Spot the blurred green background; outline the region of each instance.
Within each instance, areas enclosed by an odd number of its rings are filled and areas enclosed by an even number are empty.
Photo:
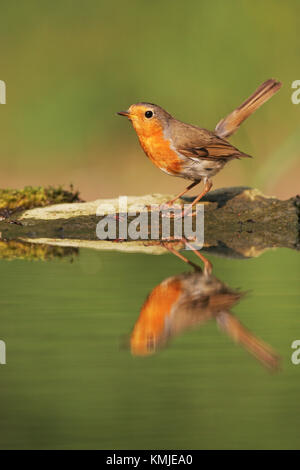
[[[140,0],[106,2],[97,0],[64,0],[57,2],[30,0],[23,2],[12,1],[1,3],[0,28],[0,78],[7,84],[7,104],[0,107],[1,145],[0,187],[21,187],[27,184],[74,183],[85,198],[154,192],[172,192],[180,190],[183,182],[163,174],[146,159],[128,122],[116,116],[115,112],[141,100],[157,103],[182,120],[213,129],[218,120],[237,106],[265,79],[273,77],[283,81],[284,87],[274,98],[245,123],[233,139],[233,143],[244,151],[253,155],[256,159],[231,163],[214,179],[215,187],[226,185],[254,185],[268,193],[283,197],[294,195],[298,190],[299,158],[299,107],[291,103],[291,83],[299,77],[299,30],[300,4],[298,0],[235,1],[170,1],[152,2]]]

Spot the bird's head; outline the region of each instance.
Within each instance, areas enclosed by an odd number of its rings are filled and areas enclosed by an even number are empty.
[[[171,115],[159,106],[151,103],[141,102],[142,103],[132,104],[127,111],[121,111],[116,114],[127,117],[132,123],[138,135],[141,136],[148,137],[153,135],[157,132],[161,132],[164,128],[168,121],[171,117]]]

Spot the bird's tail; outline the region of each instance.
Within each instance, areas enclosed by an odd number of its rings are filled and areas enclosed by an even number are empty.
[[[273,79],[269,79],[262,84],[257,89],[252,95],[230,114],[219,122],[215,128],[215,132],[219,137],[223,138],[227,138],[233,134],[239,127],[243,121],[247,118],[263,104],[273,96],[281,87],[282,83]]]
[[[279,368],[279,357],[271,347],[256,337],[246,328],[228,311],[221,311],[217,316],[217,323],[235,342],[240,344],[250,353],[265,366],[271,370],[275,370]]]

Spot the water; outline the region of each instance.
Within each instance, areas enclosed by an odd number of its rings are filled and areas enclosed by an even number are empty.
[[[232,288],[249,292],[231,309],[235,316],[255,335],[271,346],[281,357],[281,370],[272,373],[218,328],[214,319],[191,330],[183,330],[160,350],[149,356],[133,356],[128,347],[131,332],[138,319],[141,308],[149,292],[167,278],[193,269],[171,254],[153,255],[83,250],[65,258],[48,261],[0,260],[1,285],[0,338],[6,342],[7,364],[0,366],[0,448],[66,449],[70,448],[131,449],[300,448],[299,424],[300,367],[291,363],[291,343],[300,337],[300,272],[299,255],[291,250],[281,249],[263,253],[260,257],[246,260],[223,258],[207,255],[213,264],[213,275]],[[194,253],[188,253],[189,258],[196,260]]]

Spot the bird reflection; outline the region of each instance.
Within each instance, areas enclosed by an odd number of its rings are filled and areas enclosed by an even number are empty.
[[[164,243],[166,248],[185,262],[193,266],[193,272],[188,272],[167,278],[153,289],[142,306],[139,317],[135,324],[130,337],[130,350],[133,355],[146,356],[156,353],[160,349],[167,346],[171,339],[189,329],[200,326],[209,320],[215,320],[221,329],[228,334],[232,340],[241,345],[266,367],[273,370],[278,368],[279,358],[271,347],[253,335],[229,310],[243,297],[245,293],[233,289],[212,275],[212,265],[200,252],[194,251],[204,264],[204,269],[189,260],[173,248],[171,243]]]

